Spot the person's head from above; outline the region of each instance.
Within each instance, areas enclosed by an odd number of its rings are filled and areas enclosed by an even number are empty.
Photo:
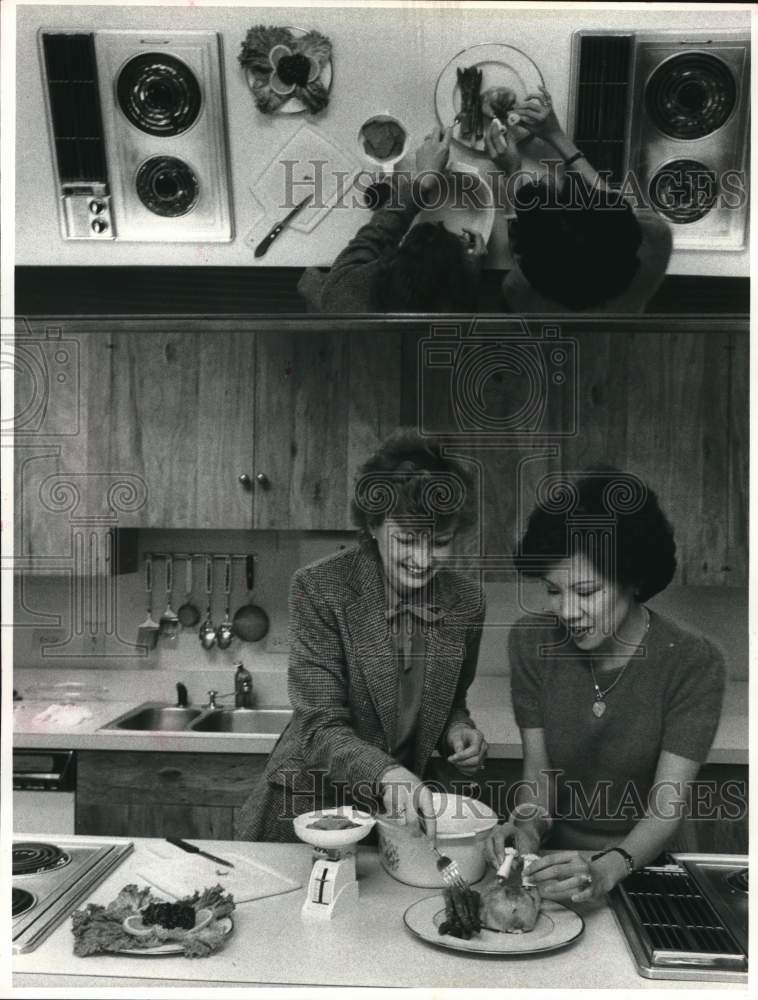
[[[471,528],[477,521],[477,505],[472,474],[463,463],[444,454],[444,448],[437,439],[424,436],[414,429],[401,428],[388,438],[358,471],[352,503],[352,514],[363,542],[374,547],[381,561],[387,580],[393,591],[402,596],[422,591],[428,586],[445,559],[451,557],[457,536]]]
[[[642,242],[642,229],[629,203],[613,192],[602,189],[591,190],[578,178],[567,174],[559,184],[552,184],[549,178],[523,184],[515,194],[516,217],[510,224],[509,234],[513,253],[526,279],[537,293],[575,312],[600,306],[625,292],[631,286],[639,267],[638,252]]]
[[[642,604],[664,589],[673,578],[676,566],[674,532],[658,501],[656,494],[637,477],[606,466],[597,466],[575,480],[563,479],[547,484],[532,512],[513,561],[524,576],[539,578],[545,586],[548,610],[557,616],[581,651],[601,654],[629,641],[647,619]]]
[[[377,276],[375,286],[375,303],[378,310],[384,312],[431,312],[456,313],[477,311],[478,267],[484,249],[481,239],[474,244],[466,235],[452,232],[440,223],[419,223],[409,229],[395,252]]]

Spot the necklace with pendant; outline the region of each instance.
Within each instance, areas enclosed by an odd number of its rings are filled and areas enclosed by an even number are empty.
[[[598,718],[602,717],[606,710],[606,705],[605,698],[621,679],[631,661],[631,657],[624,665],[619,673],[609,686],[604,691],[599,687],[591,659],[590,660],[590,667],[595,695],[592,707],[593,714]],[[650,614],[647,608],[643,607],[646,614],[645,635],[650,630]]]

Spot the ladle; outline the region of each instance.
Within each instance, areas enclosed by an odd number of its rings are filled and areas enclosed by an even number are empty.
[[[195,626],[200,619],[200,611],[192,604],[193,576],[193,559],[192,555],[185,556],[185,589],[186,599],[184,604],[179,608],[177,613],[181,625],[185,628],[191,628]]]
[[[216,628],[213,623],[211,617],[211,610],[213,582],[213,568],[212,557],[206,555],[206,580],[207,612],[206,619],[201,626],[199,632],[199,639],[203,647],[207,650],[211,648],[215,644],[216,638]]]
[[[229,614],[230,608],[231,573],[232,561],[232,557],[228,554],[225,558],[225,575],[224,579],[225,607],[225,616],[217,631],[216,638],[217,645],[222,649],[228,649],[232,642],[234,637],[232,622]]]

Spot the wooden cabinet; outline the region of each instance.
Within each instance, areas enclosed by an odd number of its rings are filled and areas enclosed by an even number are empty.
[[[107,319],[33,323],[19,332],[19,342],[30,358],[24,370],[17,368],[17,389],[22,402],[37,388],[44,419],[17,421],[17,554],[49,565],[49,558],[72,559],[72,524],[86,544],[86,525],[99,532],[114,527],[349,530],[350,483],[356,466],[399,421],[402,355],[400,334],[357,333],[353,335],[310,327],[268,329],[226,321],[119,321]],[[33,380],[46,364],[47,381]],[[68,369],[54,358],[68,356]],[[56,376],[66,376],[59,393]]]
[[[267,755],[109,751],[80,751],[77,755],[77,785],[75,805],[75,833],[83,835],[198,838],[203,839],[234,839],[235,811],[241,807],[265,767]]]
[[[452,323],[422,335],[407,356],[414,368],[409,378],[417,388],[416,408],[427,429],[443,434],[476,472],[482,496],[481,550],[498,568],[505,565],[534,502],[536,484],[552,472],[575,474],[595,464],[610,464],[638,475],[654,488],[674,527],[677,543],[677,584],[747,586],[747,530],[749,337],[745,322],[729,316],[710,323],[689,317],[625,319],[538,321],[526,327],[518,320],[480,321],[468,329]]]

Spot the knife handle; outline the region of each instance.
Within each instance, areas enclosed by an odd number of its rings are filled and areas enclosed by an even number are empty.
[[[268,250],[273,242],[281,232],[284,226],[280,223],[271,230],[268,234],[258,245],[255,249],[254,254],[256,258],[262,257]]]
[[[184,841],[178,838],[166,836],[166,840],[174,846],[191,853],[199,853],[200,849],[195,846]]]

